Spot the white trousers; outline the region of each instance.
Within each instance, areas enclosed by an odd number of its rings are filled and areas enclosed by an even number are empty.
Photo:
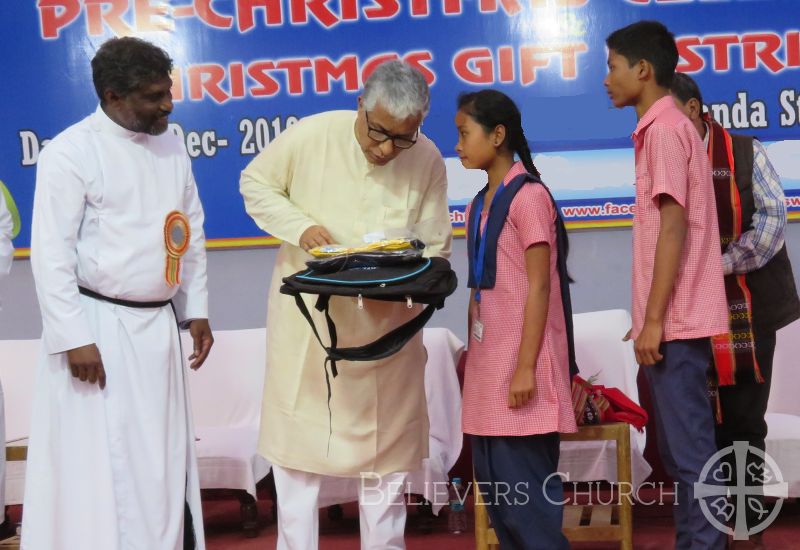
[[[279,467],[272,465],[278,501],[278,535],[277,550],[317,550],[319,541],[319,507],[318,502],[321,484],[331,477]],[[376,478],[365,478],[359,485],[359,506],[361,550],[405,550],[404,535],[406,512],[404,489],[407,472],[396,472]]]

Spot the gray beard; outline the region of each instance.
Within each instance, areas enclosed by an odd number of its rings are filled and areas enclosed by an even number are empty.
[[[147,125],[143,120],[137,117],[132,117],[132,120],[126,122],[128,128],[137,133],[143,133],[152,136],[157,136],[165,133],[168,128],[168,124],[162,129],[158,128],[156,124]]]

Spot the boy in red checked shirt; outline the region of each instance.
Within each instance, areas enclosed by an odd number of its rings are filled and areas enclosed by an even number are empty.
[[[674,512],[677,549],[723,549],[726,537],[706,519],[693,490],[705,464],[717,450],[714,437],[714,421],[707,395],[706,377],[711,358],[710,337],[729,330],[716,211],[708,156],[695,128],[674,103],[669,89],[679,57],[673,36],[660,22],[642,21],[616,31],[607,37],[609,72],[604,83],[615,107],[635,107],[639,121],[633,134],[636,180],[636,212],[633,225],[632,328],[626,338],[634,338],[637,362],[644,368],[652,396],[660,454],[666,469],[678,486]]]

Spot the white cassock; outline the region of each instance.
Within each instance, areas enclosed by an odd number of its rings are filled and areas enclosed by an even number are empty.
[[[13,222],[11,214],[6,204],[4,194],[0,188],[0,290],[2,290],[2,281],[8,274],[10,270],[13,257],[14,248],[11,242],[13,226]],[[2,452],[0,452],[0,524],[4,520],[5,500],[5,481],[6,461],[4,447]],[[2,385],[0,385],[0,441],[5,447],[5,434],[4,401]],[[0,309],[2,309],[2,297],[0,294]]]
[[[57,136],[42,152],[38,162],[32,233],[32,267],[43,318],[43,347],[38,368],[28,458],[21,547],[27,550],[174,550],[183,548],[185,501],[190,505],[198,550],[205,548],[193,432],[182,353],[174,314],[170,306],[143,309],[120,306],[79,295],[78,284],[108,297],[140,302],[172,299],[180,322],[207,317],[206,265],[202,209],[184,145],[171,130],[157,137],[131,132],[117,125],[98,107],[96,112]],[[174,210],[183,212],[190,221],[191,242],[181,261],[180,286],[167,285],[164,219]],[[93,343],[98,346],[107,376],[105,390],[71,376],[65,351]]]

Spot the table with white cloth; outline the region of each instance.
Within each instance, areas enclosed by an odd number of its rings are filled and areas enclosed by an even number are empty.
[[[206,364],[197,372],[189,372],[196,429],[201,488],[221,488],[242,489],[255,496],[255,484],[269,473],[269,464],[255,453],[258,430],[257,424],[264,368],[264,328],[258,329],[214,332],[217,343]],[[421,469],[410,473],[406,484],[410,492],[422,495],[433,503],[435,513],[446,503],[448,472],[461,453],[461,396],[455,367],[465,346],[449,329],[429,327],[422,332],[428,358],[425,376],[426,395],[430,422],[430,452]],[[0,378],[5,389],[6,444],[26,439],[29,431],[35,367],[39,351],[39,340],[0,340]],[[337,479],[322,488],[320,506],[357,500],[359,480],[355,479]],[[24,492],[25,463],[9,461],[6,474],[6,504],[22,504]],[[252,466],[252,471],[246,471],[240,466],[244,457]]]
[[[19,445],[26,442],[29,432],[35,371],[38,359],[40,342],[37,338],[30,340],[0,340],[0,380],[3,384],[5,417],[5,446]],[[25,468],[26,463],[21,461],[8,461],[6,467],[5,505],[21,504],[24,496]]]

